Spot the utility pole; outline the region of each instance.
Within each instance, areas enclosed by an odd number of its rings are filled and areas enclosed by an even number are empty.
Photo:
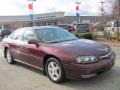
[[[120,23],[120,0],[117,0],[118,4],[118,14],[116,22],[117,20],[117,27],[118,37],[118,39],[120,35],[119,31],[120,32],[119,28],[120,24],[119,21]]]
[[[102,16],[102,20],[104,24],[105,21],[104,10],[104,3],[106,2],[102,1],[100,2],[102,6],[101,8]]]
[[[119,14],[119,20],[120,18],[120,0],[118,0],[118,4]]]

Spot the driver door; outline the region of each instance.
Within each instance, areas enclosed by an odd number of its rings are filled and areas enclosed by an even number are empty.
[[[28,44],[28,41],[31,40],[37,40],[37,38],[33,30],[32,29],[30,30],[25,30],[23,38],[24,43],[23,44],[22,53],[23,51],[23,58],[25,63],[37,68],[40,68],[41,70],[42,66],[42,61],[43,63],[41,56],[42,58],[43,53],[44,52],[40,51],[39,47],[38,47],[34,44]]]

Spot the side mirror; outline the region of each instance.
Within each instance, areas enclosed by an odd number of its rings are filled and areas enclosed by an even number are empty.
[[[38,40],[30,39],[32,40],[28,40],[28,44],[35,44],[38,48],[39,45],[37,41]]]

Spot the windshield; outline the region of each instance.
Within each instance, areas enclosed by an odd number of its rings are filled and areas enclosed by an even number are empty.
[[[83,32],[88,32],[89,30],[89,24],[78,24],[76,28],[78,30],[76,31]]]
[[[76,40],[79,39],[71,33],[70,33],[66,30],[62,28],[45,28],[43,29],[39,29],[35,30],[37,35],[40,39],[42,39],[43,42],[48,43],[54,43],[67,41]]]

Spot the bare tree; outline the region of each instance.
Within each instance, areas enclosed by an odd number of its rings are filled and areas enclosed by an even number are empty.
[[[105,8],[107,9],[105,10],[107,15],[108,15],[113,19],[115,19],[120,18],[120,0],[107,0],[108,3],[110,7],[109,8]]]
[[[101,3],[100,10],[101,13],[100,13],[102,21],[104,21],[101,23],[106,23],[107,20],[112,18],[113,16],[113,10],[114,12],[113,8],[114,4],[113,5],[113,0],[107,0],[103,2],[99,2]]]

